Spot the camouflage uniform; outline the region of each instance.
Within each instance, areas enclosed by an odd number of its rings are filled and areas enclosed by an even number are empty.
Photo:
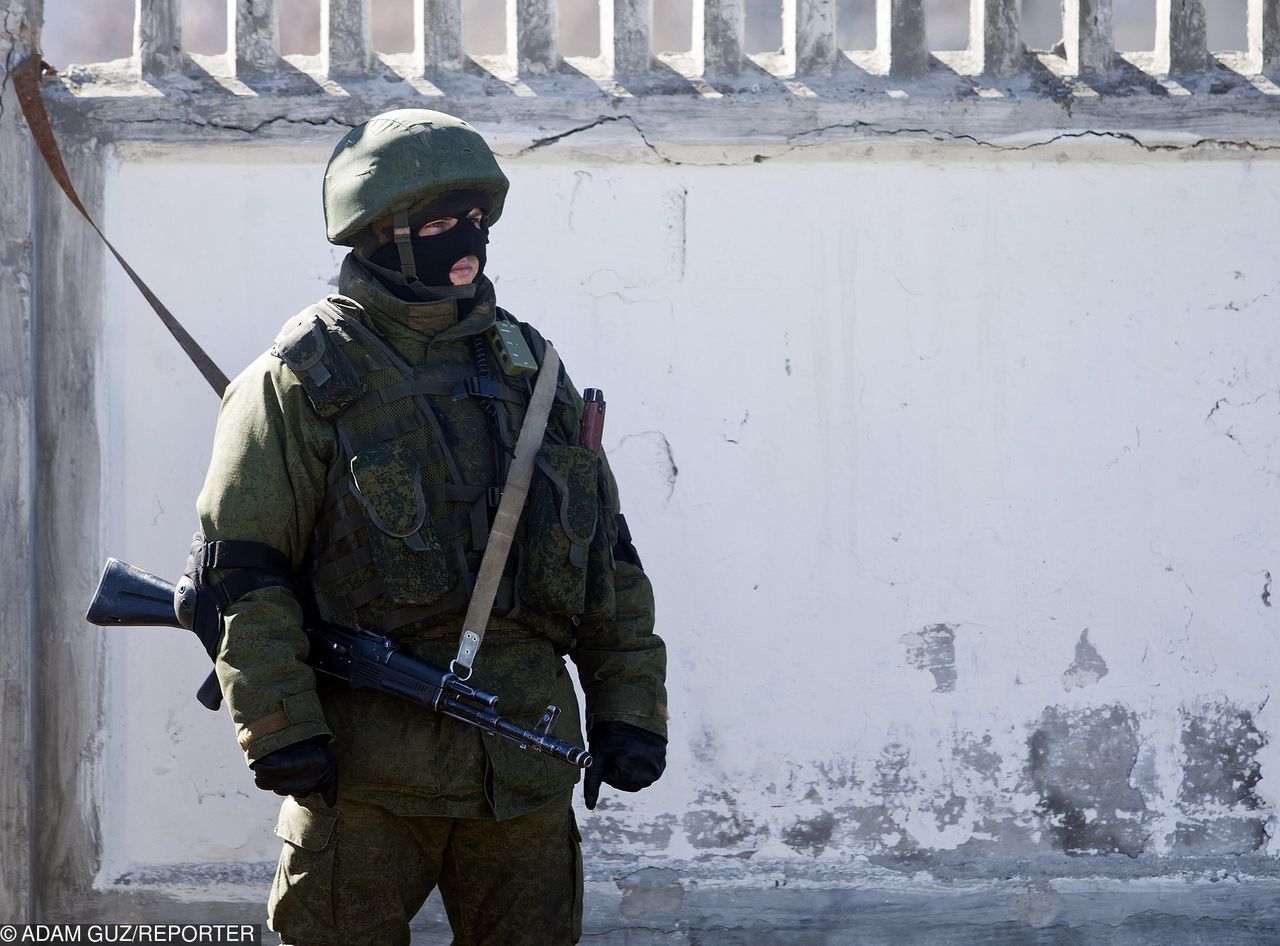
[[[338,804],[331,809],[316,796],[285,800],[276,831],[285,843],[270,902],[270,921],[289,943],[408,943],[408,921],[434,886],[441,887],[458,946],[570,943],[577,940],[581,911],[581,862],[569,797],[578,776],[575,768],[389,696],[319,682],[306,664],[302,612],[315,610],[307,593],[277,584],[252,591],[226,607],[215,669],[248,761],[303,741],[331,735],[338,774]],[[227,389],[198,511],[205,539],[258,541],[283,553],[295,575],[315,574],[317,529],[328,497],[347,472],[334,421],[317,412],[314,394],[282,358],[278,347],[254,361]],[[610,555],[612,608],[583,621],[499,602],[470,682],[500,696],[502,713],[530,727],[550,702],[563,709],[556,736],[583,745],[579,708],[562,657],[574,660],[586,698],[587,725],[614,719],[665,738],[665,646],[654,633],[650,583],[637,563]],[[377,335],[412,369],[414,380],[449,382],[475,372],[475,339],[499,317],[491,282],[479,278],[474,303],[462,320],[454,298],[408,303],[387,290],[353,254],[345,260],[332,306]],[[497,475],[491,421],[477,397],[435,397],[430,402],[466,486],[491,487]],[[386,633],[419,658],[446,667],[457,648],[464,602]],[[548,442],[576,443],[582,400],[566,376],[548,427]],[[602,521],[612,539],[619,507],[613,476],[602,459],[598,481]],[[377,598],[354,612],[365,624],[391,607]],[[467,565],[474,574],[481,552],[468,546]],[[537,562],[536,539],[520,537],[529,547],[527,562]],[[523,407],[508,405],[517,431]],[[397,483],[383,483],[395,501]]]

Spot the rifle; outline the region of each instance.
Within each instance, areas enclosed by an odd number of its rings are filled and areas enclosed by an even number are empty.
[[[310,643],[306,663],[316,671],[338,678],[356,689],[368,688],[394,695],[504,738],[585,770],[593,760],[587,750],[552,737],[549,730],[561,711],[551,704],[532,730],[499,715],[495,709],[499,697],[466,685],[455,673],[434,667],[407,654],[389,639],[363,628],[350,630],[319,622],[304,628]],[[85,619],[98,626],[165,626],[192,630],[195,586],[185,577],[177,586],[134,566],[109,557]],[[221,696],[215,674],[211,673],[199,690],[198,700],[209,709],[217,709]]]

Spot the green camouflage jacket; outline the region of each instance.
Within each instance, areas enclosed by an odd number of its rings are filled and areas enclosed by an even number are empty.
[[[341,795],[375,803],[403,815],[509,818],[542,806],[577,781],[576,769],[396,698],[322,681],[303,662],[307,644],[301,628],[302,609],[291,590],[278,586],[253,591],[228,607],[215,668],[241,744],[250,762],[274,750],[317,735],[332,735]],[[584,745],[577,701],[562,656],[575,662],[586,701],[586,721],[620,720],[666,736],[665,646],[655,633],[651,585],[640,568],[619,559],[615,566],[616,614],[612,621],[574,626],[566,620],[492,618],[471,683],[500,697],[499,712],[532,726],[550,702],[563,713],[553,732],[562,739]],[[270,351],[253,362],[227,389],[218,422],[209,472],[197,504],[201,528],[208,541],[240,539],[264,543],[284,553],[297,573],[304,573],[316,518],[338,450],[333,424],[319,417],[294,373]],[[408,304],[389,294],[349,257],[341,271],[339,303],[387,342],[425,380],[436,370],[471,362],[471,339],[494,324],[496,306],[491,283],[482,279],[472,313],[459,322],[453,300]],[[492,442],[482,411],[473,397],[435,403],[468,485],[487,485],[494,481]],[[408,628],[393,636],[418,657],[445,668],[457,649],[461,615],[436,626]],[[618,512],[616,485],[605,464],[611,515]],[[582,401],[570,382],[566,384],[575,414]]]

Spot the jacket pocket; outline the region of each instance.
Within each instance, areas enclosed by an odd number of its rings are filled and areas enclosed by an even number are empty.
[[[599,526],[599,501],[597,491],[597,455],[584,447],[549,444],[540,449],[527,502],[524,553],[518,580],[522,607],[547,614],[565,616],[582,614],[586,606],[588,569],[591,547]]]
[[[365,533],[369,559],[381,582],[386,605],[431,605],[453,588],[456,578],[432,526],[424,490],[422,462],[402,440],[392,440],[362,449],[350,462],[351,493],[366,517]]]
[[[323,852],[331,841],[338,816],[336,811],[304,806],[294,796],[286,796],[281,808],[275,831],[276,836],[292,846],[315,853]]]
[[[290,795],[282,804],[275,833],[285,843],[268,901],[269,926],[275,931],[287,931],[291,937],[304,939],[326,937],[334,924],[334,909],[336,843],[335,832],[338,815],[336,811],[302,804]]]

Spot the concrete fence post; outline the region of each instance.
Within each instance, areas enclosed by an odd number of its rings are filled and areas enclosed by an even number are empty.
[[[652,23],[652,0],[601,0],[600,39],[601,50],[607,58],[611,58],[611,70],[613,75],[636,75],[649,71],[652,60],[651,45]]]
[[[134,56],[135,68],[142,77],[161,76],[179,71],[182,61],[182,27],[181,0],[135,0],[134,43]]]
[[[522,76],[543,75],[555,71],[559,66],[559,58],[557,36],[557,11],[556,0],[507,0],[506,10],[507,24],[507,45],[509,54],[514,54],[517,73]]]
[[[325,74],[331,76],[357,76],[370,72],[375,58],[372,43],[370,0],[322,0],[321,15],[321,50]]]
[[[1104,74],[1112,68],[1113,58],[1113,0],[1063,0],[1063,39],[1068,70],[1072,75]]]
[[[972,0],[970,11],[970,48],[979,59],[982,75],[1001,76],[1014,74],[1021,71],[1024,53],[1020,25],[1020,0]]]
[[[1248,0],[1248,46],[1252,71],[1262,74],[1270,74],[1280,71],[1280,0]]]
[[[277,70],[279,59],[278,18],[276,0],[229,0],[227,8],[229,49],[228,57],[236,75],[270,74]]]
[[[1205,0],[1157,0],[1156,40],[1154,66],[1156,73],[1186,75],[1204,73],[1208,57]]]
[[[736,75],[741,71],[743,55],[743,41],[745,17],[743,0],[694,0],[694,48],[703,54],[703,75]]]
[[[915,76],[927,73],[929,66],[929,57],[923,0],[876,0],[877,50],[885,71],[892,76]]]
[[[783,0],[784,44],[795,75],[828,74],[834,68],[838,53],[836,34],[836,3],[832,0]]]
[[[40,48],[41,0],[0,0],[4,29],[0,34],[0,192],[5,196],[0,202],[0,443],[0,545],[0,774],[0,896],[0,916],[7,922],[35,919],[34,854],[32,815],[34,798],[29,774],[36,769],[34,696],[35,657],[35,557],[34,553],[35,493],[34,458],[36,449],[34,360],[36,317],[34,301],[33,184],[33,150],[7,69]]]
[[[460,69],[463,63],[461,0],[413,0],[416,70],[424,74]]]

